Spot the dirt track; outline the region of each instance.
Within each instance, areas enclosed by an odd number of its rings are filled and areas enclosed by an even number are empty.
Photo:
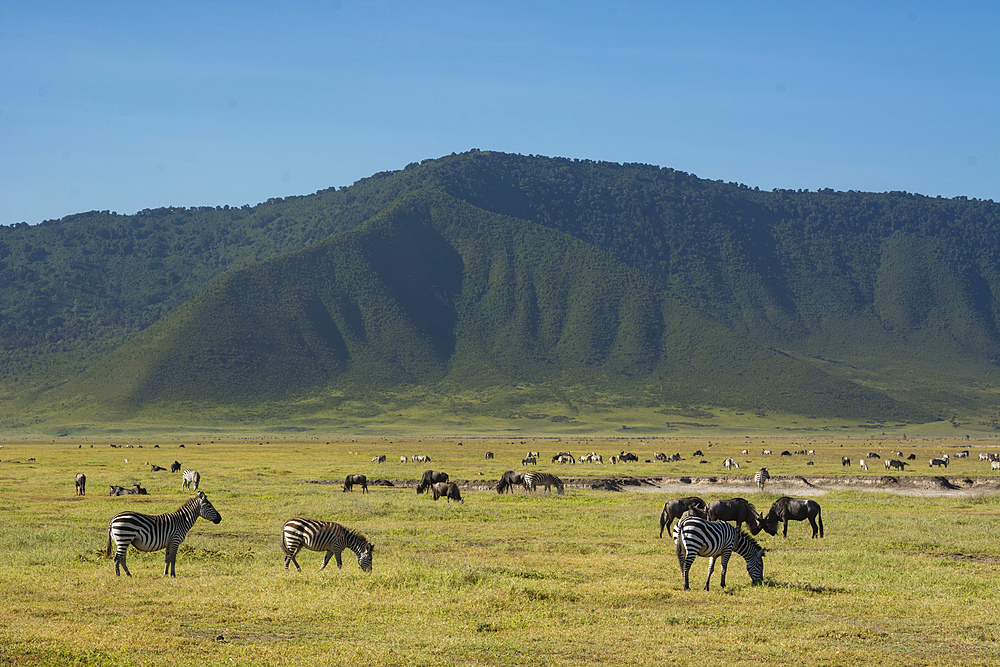
[[[956,496],[1000,493],[1000,477],[973,477],[861,475],[835,475],[831,476],[775,476],[768,481],[765,490],[769,493],[781,493],[798,496],[820,495],[834,490],[867,490],[921,496]],[[721,475],[660,475],[654,476],[560,477],[567,488],[619,492],[652,492],[685,494],[715,492],[742,494],[756,492],[757,488],[752,477]],[[454,479],[464,491],[491,491],[497,480],[470,480]],[[371,480],[369,486],[417,487],[417,480]],[[343,484],[342,480],[308,480],[310,484]]]

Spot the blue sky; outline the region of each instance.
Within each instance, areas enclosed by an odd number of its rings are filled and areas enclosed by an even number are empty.
[[[766,189],[902,190],[930,195],[975,197],[1000,201],[1000,3],[992,2],[565,2],[335,2],[91,1],[6,0],[0,4],[0,224],[43,221],[94,209],[129,213],[158,206],[241,205],[338,186],[415,161],[476,148],[519,153],[653,164]]]

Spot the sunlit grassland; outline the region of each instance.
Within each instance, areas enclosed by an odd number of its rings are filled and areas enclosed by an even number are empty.
[[[993,665],[1000,661],[1000,587],[998,583],[1000,496],[921,497],[842,490],[813,497],[822,504],[826,538],[812,541],[807,523],[790,525],[788,539],[763,535],[766,586],[751,588],[741,557],[732,557],[726,589],[720,589],[718,567],[709,592],[701,591],[708,563],[699,557],[692,571],[693,591],[683,592],[673,543],[657,537],[660,506],[675,494],[602,492],[571,488],[564,497],[465,489],[463,505],[416,495],[412,488],[371,486],[368,494],[342,492],[339,484],[313,484],[363,472],[371,479],[415,480],[426,467],[488,486],[532,448],[543,452],[540,468],[564,476],[720,473],[720,460],[752,446],[750,459],[781,475],[842,474],[841,455],[856,458],[879,443],[817,439],[813,467],[800,457],[761,459],[761,439],[651,441],[420,439],[184,439],[163,437],[113,441],[133,448],[111,448],[109,440],[60,439],[57,443],[5,442],[0,452],[0,596],[0,663],[126,665],[223,664],[650,664],[706,665],[769,664]],[[177,558],[177,579],[163,578],[163,552],[128,554],[134,578],[115,578],[113,564],[103,557],[108,519],[123,508],[153,513],[175,510],[187,497],[178,474],[150,471],[147,462],[167,466],[175,460],[202,473],[203,488],[224,518],[221,524],[198,521]],[[363,532],[376,544],[374,571],[365,575],[350,552],[344,552],[344,568],[319,571],[322,553],[301,553],[302,572],[284,571],[278,536],[284,520],[300,515],[333,520]],[[965,449],[994,451],[995,442],[892,442],[882,447],[916,452],[923,462],[906,475],[990,476],[989,466],[966,458],[946,471],[926,469],[926,456]],[[627,448],[648,459],[653,451],[682,452],[682,463],[559,467],[547,461],[558,449],[609,455]],[[108,498],[106,485],[138,482],[149,490],[149,496]],[[88,476],[88,497],[76,498],[72,478],[77,471]],[[778,492],[745,494],[765,510]],[[430,454],[432,464],[399,463],[399,456]],[[791,448],[791,440],[767,440],[772,450]],[[707,465],[690,455],[696,447],[706,452]],[[389,457],[381,466],[370,461],[377,453]],[[734,495],[701,493],[706,500]]]

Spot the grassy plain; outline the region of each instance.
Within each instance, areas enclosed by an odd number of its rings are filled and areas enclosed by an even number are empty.
[[[543,452],[541,468],[565,477],[722,472],[725,456],[754,460],[738,472],[750,475],[760,462],[779,475],[841,475],[840,457],[901,448],[924,462],[904,475],[992,476],[976,453],[997,450],[997,441],[891,441],[759,438],[634,440],[364,438],[186,437],[4,440],[0,455],[0,664],[153,665],[289,664],[686,665],[994,665],[1000,662],[999,495],[910,496],[866,491],[835,491],[815,497],[823,507],[826,538],[812,541],[808,524],[791,524],[788,539],[759,535],[766,548],[764,587],[751,587],[741,558],[733,556],[726,589],[719,589],[717,570],[711,591],[683,591],[672,541],[657,538],[661,503],[680,494],[603,492],[573,488],[563,497],[467,489],[463,505],[416,495],[411,488],[371,486],[368,494],[342,492],[339,484],[316,484],[363,472],[371,479],[415,480],[427,466],[487,486],[518,464],[528,448]],[[108,520],[124,508],[153,513],[175,510],[191,493],[182,491],[179,473],[151,472],[147,462],[167,467],[173,460],[202,472],[202,487],[224,518],[219,525],[198,521],[177,557],[177,579],[163,578],[163,553],[128,555],[134,578],[117,578],[104,553]],[[365,533],[376,545],[374,572],[364,574],[346,551],[343,570],[318,571],[322,554],[303,552],[301,573],[284,571],[278,536],[283,522],[297,515],[333,520]],[[649,459],[654,451],[682,452],[683,463],[558,467],[544,458],[562,449],[611,455],[625,448]],[[926,469],[927,456],[969,448],[973,454],[945,471]],[[804,457],[759,458],[759,448],[796,449],[815,448],[812,467]],[[146,486],[149,496],[108,498],[108,484]],[[703,583],[708,563],[699,557],[692,571],[692,585]],[[765,511],[781,489],[748,497]],[[74,473],[87,474],[88,496],[75,496]],[[432,464],[399,463],[400,455],[430,454]],[[707,500],[734,495],[698,491]],[[382,466],[370,462],[379,453],[389,458]],[[708,465],[690,453],[705,450]]]

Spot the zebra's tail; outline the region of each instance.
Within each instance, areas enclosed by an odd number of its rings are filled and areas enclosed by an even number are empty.
[[[107,559],[111,558],[114,550],[112,537],[110,527],[109,528],[107,538],[105,557]]]
[[[677,533],[676,542],[676,550],[679,566],[682,573],[684,570],[684,566],[687,555],[687,550],[682,529],[682,522],[679,521],[675,526],[674,529]]]

